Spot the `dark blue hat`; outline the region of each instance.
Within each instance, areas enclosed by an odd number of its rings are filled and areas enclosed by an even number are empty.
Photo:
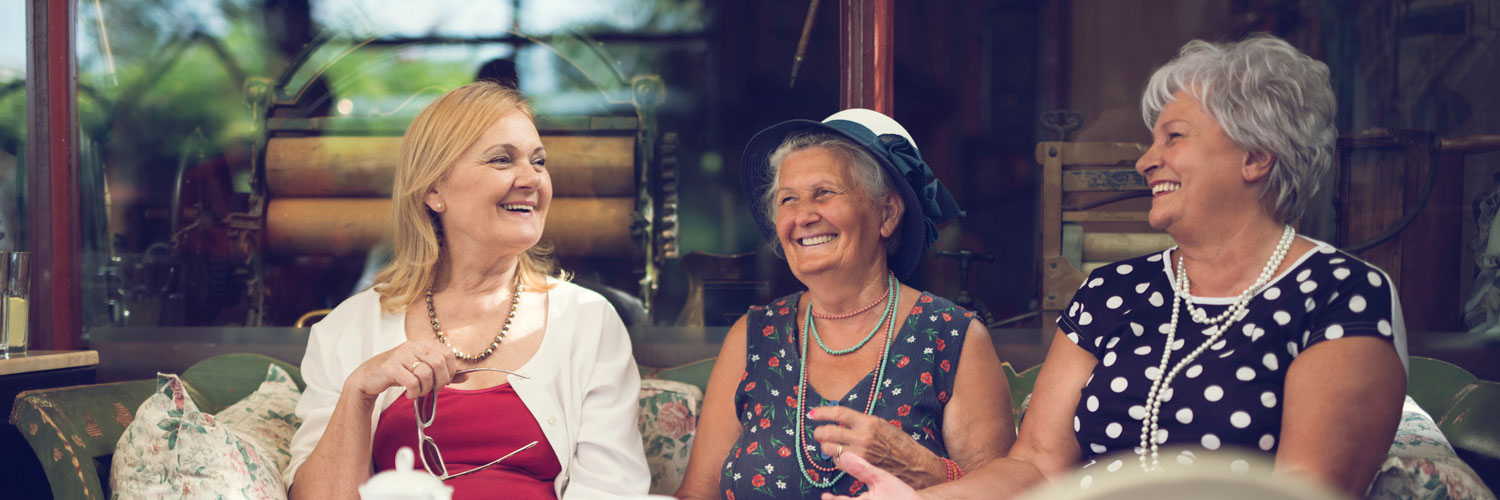
[[[773,182],[769,170],[769,156],[790,135],[808,132],[831,133],[848,139],[864,148],[876,159],[901,195],[905,206],[901,227],[899,247],[888,261],[888,265],[898,278],[906,278],[916,267],[921,256],[938,237],[937,225],[964,215],[949,191],[945,188],[922,158],[914,142],[904,128],[892,118],[872,110],[855,108],[838,112],[821,122],[809,120],[791,120],[774,125],[756,134],[748,143],[741,165],[741,186],[763,235],[775,245],[777,240],[773,221],[769,219],[763,194],[768,185]]]

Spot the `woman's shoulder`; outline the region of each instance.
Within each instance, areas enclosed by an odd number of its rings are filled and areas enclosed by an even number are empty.
[[[747,313],[751,319],[756,318],[758,313],[767,317],[783,316],[793,314],[797,309],[797,303],[803,291],[797,291],[772,301],[766,304],[749,306]]]
[[[949,299],[926,291],[921,291],[911,314],[928,314],[933,321],[941,317],[944,322],[952,322],[956,321],[965,322],[975,317],[975,313],[961,306]]]
[[[334,308],[321,320],[316,324],[341,325],[369,321],[378,321],[384,313],[381,307],[380,295],[374,288],[370,288],[356,294],[344,300]]]
[[[1301,287],[1307,289],[1315,289],[1324,293],[1335,293],[1341,290],[1348,291],[1370,291],[1391,289],[1389,276],[1382,269],[1347,252],[1324,242],[1307,238],[1315,244],[1314,248],[1303,255],[1295,265],[1287,271],[1282,279],[1290,278]],[[1312,285],[1305,284],[1309,282],[1316,283]]]
[[[1075,301],[1088,300],[1097,295],[1102,300],[1108,297],[1120,296],[1128,290],[1139,292],[1156,287],[1150,283],[1158,281],[1165,281],[1167,277],[1166,266],[1167,255],[1172,249],[1158,252],[1103,265],[1092,270],[1079,286],[1078,293],[1075,293]]]

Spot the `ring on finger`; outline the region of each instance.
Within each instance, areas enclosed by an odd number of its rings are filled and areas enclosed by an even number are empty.
[[[419,360],[415,360],[411,365],[409,369],[414,375],[418,367],[422,362]]]
[[[839,444],[835,455],[835,460],[839,459],[841,456],[844,448],[842,444]]]

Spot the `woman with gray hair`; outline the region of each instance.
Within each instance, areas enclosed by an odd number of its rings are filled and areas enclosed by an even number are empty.
[[[851,108],[821,121],[793,120],[767,128],[750,140],[742,164],[742,187],[763,233],[780,248],[792,272],[808,289],[751,309],[730,329],[712,373],[679,498],[708,499],[806,498],[829,492],[860,494],[865,484],[835,469],[840,456],[856,452],[920,488],[943,483],[1004,454],[1014,439],[1008,388],[986,328],[973,314],[947,300],[903,285],[937,235],[936,225],[963,213],[923,160],[909,134],[895,120],[872,110]]]
[[[1153,189],[1149,224],[1170,234],[1179,245],[1165,251],[1108,265],[1093,271],[1062,316],[1016,443],[1008,455],[956,482],[932,488],[930,497],[988,498],[1022,491],[1047,479],[1082,471],[1080,486],[1086,488],[1100,475],[1193,463],[1203,454],[1223,449],[1257,450],[1274,457],[1274,472],[1306,476],[1354,496],[1362,496],[1388,450],[1399,420],[1405,388],[1403,323],[1395,290],[1384,272],[1323,242],[1297,236],[1293,227],[1331,162],[1336,134],[1328,67],[1273,36],[1255,36],[1237,43],[1189,42],[1178,57],[1154,73],[1142,98],[1143,115],[1155,141],[1135,166]],[[847,454],[840,466],[871,483],[875,498],[905,498],[916,493]],[[1251,465],[1237,459],[1229,468],[1247,472]]]

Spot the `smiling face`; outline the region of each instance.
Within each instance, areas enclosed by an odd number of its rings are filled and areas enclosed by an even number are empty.
[[[550,176],[545,168],[546,153],[532,120],[518,109],[506,114],[489,126],[479,139],[465,150],[450,168],[446,176],[427,193],[423,202],[440,216],[445,238],[451,246],[473,244],[479,248],[516,255],[535,245],[541,238],[552,193]]]
[[[827,147],[812,147],[787,154],[780,167],[773,201],[776,205],[774,222],[777,236],[791,269],[799,278],[831,270],[850,271],[885,265],[886,250],[884,239],[890,237],[899,223],[900,203],[899,195],[893,193],[880,200],[873,199],[852,175],[853,163],[844,156]]]
[[[1153,129],[1153,145],[1136,163],[1136,170],[1143,175],[1152,189],[1153,199],[1148,219],[1153,228],[1174,231],[1210,228],[1216,214],[1230,214],[1245,210],[1260,210],[1257,196],[1270,162],[1264,154],[1252,154],[1238,147],[1225,133],[1214,119],[1203,111],[1200,101],[1186,92],[1174,93],[1175,100],[1163,106]]]

